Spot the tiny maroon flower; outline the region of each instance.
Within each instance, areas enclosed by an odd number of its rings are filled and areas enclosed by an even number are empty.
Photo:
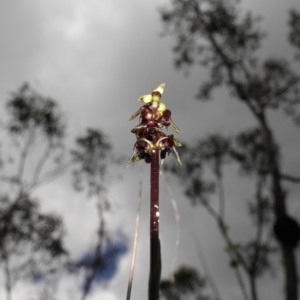
[[[141,117],[142,122],[145,121],[151,120],[152,118],[152,110],[148,109],[147,110],[143,110],[140,114],[140,119]]]
[[[151,163],[151,156],[148,152],[147,154],[146,152],[145,157],[144,159],[147,164]]]
[[[170,118],[171,116],[171,111],[168,109],[167,109],[163,111],[163,117],[166,118]]]
[[[151,127],[147,129],[147,133],[150,135],[155,135],[157,133],[158,129],[154,127]]]
[[[131,116],[130,121],[134,119],[139,115],[145,110],[148,110],[150,107],[151,103],[147,103],[149,104],[144,105],[137,111]]]
[[[137,150],[141,150],[145,148],[147,145],[147,143],[143,140],[138,140],[135,145],[135,146]]]
[[[155,121],[151,120],[147,123],[147,128],[152,128],[157,127],[157,123]]]

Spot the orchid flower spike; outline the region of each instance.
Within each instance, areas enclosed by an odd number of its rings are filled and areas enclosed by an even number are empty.
[[[159,151],[162,164],[167,154],[173,153],[180,164],[182,163],[176,148],[182,145],[171,135],[167,135],[160,129],[171,127],[175,132],[179,134],[179,130],[173,122],[171,118],[171,112],[161,100],[162,95],[165,89],[166,84],[162,83],[153,90],[151,94],[144,95],[138,98],[139,101],[143,102],[143,106],[131,116],[130,120],[133,120],[139,116],[139,124],[130,131],[135,134],[137,140],[134,146],[132,154],[126,166],[127,167],[134,162],[136,162],[144,159],[146,163],[151,163],[151,153],[154,151]]]

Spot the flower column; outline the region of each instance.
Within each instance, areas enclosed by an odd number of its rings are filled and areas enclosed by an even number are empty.
[[[159,158],[162,164],[167,154],[174,153],[179,163],[181,164],[180,158],[177,152],[176,148],[182,145],[171,135],[167,135],[160,130],[170,126],[176,133],[180,132],[171,119],[171,111],[166,108],[165,104],[161,102],[161,97],[165,88],[165,84],[161,84],[150,94],[139,97],[138,100],[145,103],[137,112],[133,114],[130,120],[132,120],[139,116],[139,124],[132,131],[136,136],[136,141],[133,148],[133,153],[126,166],[127,167],[132,163],[142,160],[151,165],[150,188],[150,265],[149,288],[149,300],[159,300],[159,288],[161,268],[161,258],[159,234]]]

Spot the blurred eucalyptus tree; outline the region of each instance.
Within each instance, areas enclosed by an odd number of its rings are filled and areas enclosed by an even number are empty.
[[[86,136],[77,139],[76,147],[70,153],[65,144],[65,133],[66,125],[62,114],[57,104],[53,99],[42,96],[26,83],[16,92],[12,93],[7,103],[7,112],[8,120],[1,120],[1,134],[3,135],[0,154],[0,177],[1,183],[0,206],[0,263],[3,268],[6,282],[7,299],[10,300],[13,283],[18,279],[26,279],[30,278],[34,281],[38,281],[46,275],[64,267],[71,266],[67,251],[63,243],[64,231],[62,217],[55,214],[46,214],[41,212],[39,201],[31,195],[38,187],[56,178],[73,167],[78,183],[81,176],[86,176],[90,194],[95,194],[99,197],[104,195],[104,180],[107,170],[107,153],[111,146],[100,130],[88,129]],[[109,208],[107,199],[104,205],[102,200],[99,216],[101,222],[99,240],[107,238],[107,233],[104,225],[103,212]]]
[[[200,276],[196,270],[192,268],[186,266],[182,266],[174,273],[174,280],[161,280],[160,287],[160,291],[161,299],[166,300],[208,300],[213,299],[202,292],[206,286],[206,280]]]
[[[33,279],[57,268],[59,262],[66,258],[67,252],[63,245],[63,237],[64,233],[62,219],[54,214],[45,214],[41,212],[38,200],[31,195],[34,190],[44,182],[53,178],[65,167],[58,164],[62,156],[64,132],[65,128],[59,108],[52,99],[43,97],[32,90],[28,84],[24,84],[18,91],[12,94],[7,104],[8,122],[1,122],[3,130],[1,134],[6,135],[3,139],[7,144],[3,145],[1,151],[2,164],[0,170],[1,174],[0,217],[0,261],[3,268],[6,282],[7,299],[11,299],[11,292],[13,284],[17,279],[31,277]],[[45,165],[50,158],[55,158],[55,162],[47,172],[43,173]]]
[[[277,139],[269,118],[271,111],[281,111],[291,118],[296,126],[300,125],[299,103],[300,76],[293,68],[287,59],[271,57],[261,61],[258,51],[266,34],[258,26],[259,19],[250,12],[243,13],[237,0],[172,0],[171,7],[160,10],[166,33],[174,36],[176,41],[174,52],[176,67],[188,69],[197,64],[209,70],[209,79],[200,85],[197,98],[201,100],[210,100],[213,92],[218,87],[225,86],[233,98],[244,104],[256,120],[257,126],[230,137],[225,137],[219,134],[213,134],[201,140],[194,145],[187,146],[180,151],[184,168],[177,168],[175,173],[186,185],[186,193],[194,205],[201,203],[216,220],[227,247],[227,252],[245,299],[257,300],[257,278],[271,268],[270,254],[276,249],[270,242],[269,230],[272,226],[282,254],[285,283],[285,300],[298,300],[298,277],[295,248],[300,238],[300,228],[297,221],[288,215],[287,202],[287,193],[284,186],[284,180],[300,184],[300,178],[292,174],[286,174],[282,165],[282,148]],[[253,197],[249,204],[249,211],[256,227],[256,233],[253,239],[245,243],[232,241],[224,216],[225,200],[223,184],[224,165],[236,162],[244,175],[255,180],[256,186]],[[295,64],[299,60],[300,40],[300,14],[292,9],[289,23],[290,29],[289,38],[290,44],[296,49]],[[214,208],[209,200],[216,192],[219,199],[219,209]],[[213,175],[213,179],[205,179],[208,168]],[[249,287],[244,283],[243,274],[248,277]]]
[[[85,264],[79,263],[79,266],[84,268],[86,272],[84,285],[83,289],[82,300],[84,300],[90,291],[94,279],[95,279],[97,272],[106,264],[103,260],[103,251],[105,243],[109,242],[109,237],[106,228],[104,214],[110,210],[110,204],[108,200],[105,196],[107,182],[106,181],[106,175],[108,160],[111,151],[111,146],[107,138],[101,131],[93,129],[88,129],[85,136],[77,138],[76,142],[77,146],[77,149],[71,152],[74,160],[77,164],[77,166],[73,172],[74,178],[74,188],[79,191],[86,190],[89,197],[96,197],[97,209],[99,219],[99,223],[97,233],[97,240],[94,245],[92,263]]]

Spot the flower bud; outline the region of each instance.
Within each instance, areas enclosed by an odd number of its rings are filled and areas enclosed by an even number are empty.
[[[163,116],[167,118],[170,118],[171,116],[171,111],[169,109],[165,109],[163,112]]]
[[[158,92],[156,91],[152,93],[152,102],[160,102],[161,96],[162,95]]]
[[[167,84],[163,83],[158,86],[158,87],[154,89],[152,93],[157,92],[159,92],[161,96],[163,93],[166,85]]]

